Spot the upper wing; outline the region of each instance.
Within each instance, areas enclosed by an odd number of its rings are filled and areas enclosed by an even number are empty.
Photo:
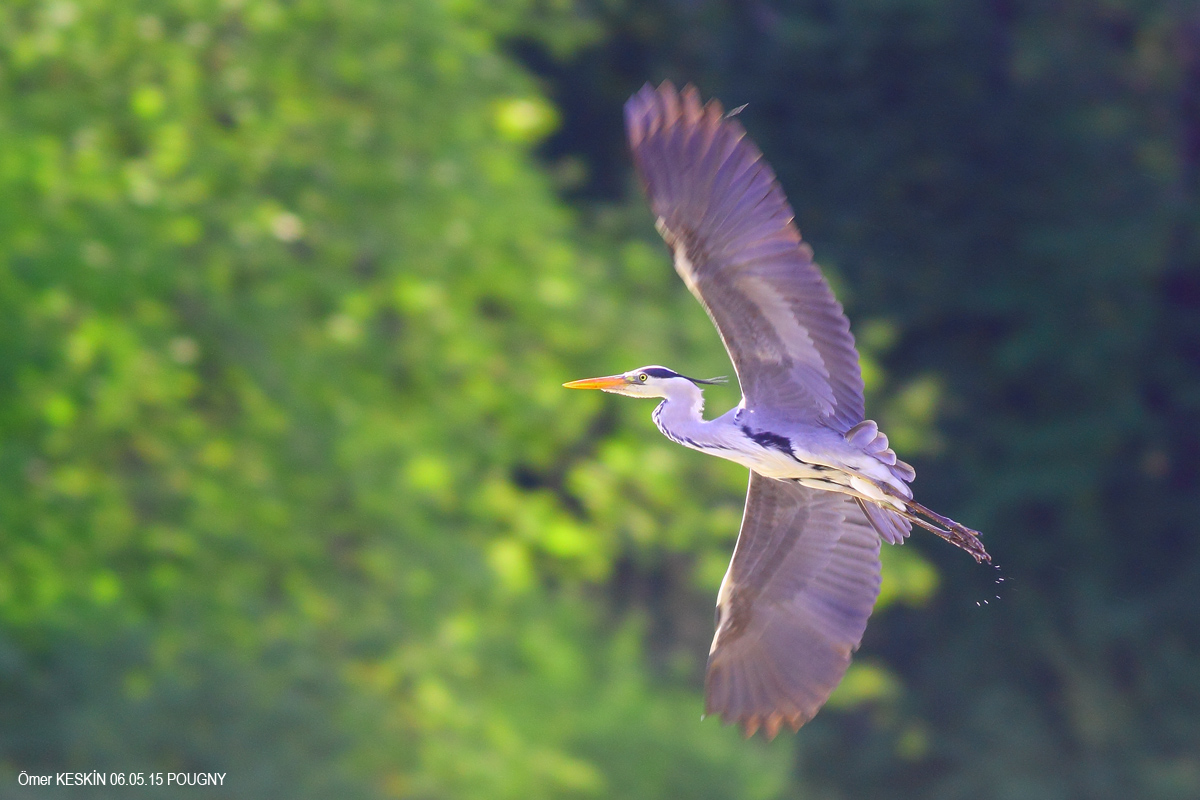
[[[772,737],[784,722],[795,730],[816,714],[843,676],[859,644],[880,588],[879,538],[855,500],[849,496],[762,477],[752,471],[744,517],[735,552],[718,597],[718,622],[706,674],[706,711],[743,725],[748,736],[761,727]]]
[[[726,117],[715,99],[702,106],[694,86],[677,93],[669,82],[656,89],[647,85],[625,105],[626,126],[636,166],[645,185],[658,228],[672,250],[676,269],[714,321],[736,369],[747,407],[776,411],[792,419],[822,422],[843,432],[864,418],[863,386],[858,359],[847,319],[794,225],[792,211],[770,168],[738,122]]]

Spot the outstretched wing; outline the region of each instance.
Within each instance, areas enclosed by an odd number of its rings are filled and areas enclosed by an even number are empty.
[[[737,120],[727,118],[715,100],[702,105],[694,86],[679,92],[668,82],[656,89],[647,85],[625,105],[626,127],[633,155],[660,232],[672,250],[676,270],[713,319],[733,362],[747,406],[799,421],[819,422],[843,432],[864,418],[863,386],[858,359],[848,321],[793,223],[793,213],[772,171]]]
[[[750,736],[760,727],[772,738],[784,723],[796,730],[817,713],[843,676],[859,644],[880,588],[879,537],[853,497],[771,479],[752,472],[742,525],[734,555],[718,596],[718,622],[706,674],[706,713],[719,713],[726,722],[738,722]]]

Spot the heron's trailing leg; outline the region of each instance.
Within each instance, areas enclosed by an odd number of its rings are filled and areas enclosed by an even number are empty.
[[[905,499],[906,511],[896,511],[915,524],[937,535],[969,553],[978,562],[991,562],[991,557],[981,541],[979,532],[962,525],[912,500]],[[934,522],[923,519],[919,515],[923,515]]]
[[[967,552],[979,562],[992,562],[980,538],[980,533],[933,511],[901,494],[897,490],[886,484],[874,483],[875,489],[897,502],[881,502],[882,498],[877,495],[872,497],[853,487],[839,481],[832,481],[826,478],[797,478],[796,483],[813,488],[844,493],[856,498],[863,505],[870,504],[896,514],[913,523],[935,534]],[[885,531],[872,521],[881,536],[890,541]]]

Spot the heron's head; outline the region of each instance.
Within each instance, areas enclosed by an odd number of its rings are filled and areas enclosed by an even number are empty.
[[[672,394],[672,388],[681,389],[686,386],[722,383],[725,379],[697,379],[688,377],[661,366],[645,366],[622,374],[574,381],[563,384],[566,388],[581,389],[598,389],[606,392],[635,397],[665,398]]]

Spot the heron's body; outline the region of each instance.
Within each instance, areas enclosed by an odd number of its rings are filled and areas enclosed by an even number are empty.
[[[656,90],[647,86],[626,104],[626,125],[634,158],[677,272],[714,321],[736,370],[743,397],[739,406],[709,421],[703,418],[702,382],[657,365],[565,385],[662,400],[652,415],[657,428],[673,442],[747,466],[751,474],[744,516],[734,555],[717,596],[717,623],[706,675],[706,710],[742,724],[748,735],[761,727],[772,737],[784,723],[796,729],[815,714],[841,679],[862,636],[880,586],[879,542],[902,543],[914,523],[969,551],[977,560],[989,559],[977,533],[915,502],[909,486],[916,473],[891,450],[886,436],[865,415],[862,378],[848,321],[792,222],[792,211],[760,152],[714,100],[702,105],[693,87],[680,93],[666,82]]]
[[[845,435],[824,426],[777,420],[740,405],[713,420],[703,419],[703,391],[690,380],[681,376],[663,383],[665,396],[653,413],[653,422],[666,437],[685,446],[738,463],[765,477],[793,481],[816,488],[867,496],[872,500],[904,510],[903,500],[912,497],[903,477],[905,466],[896,475],[894,453],[880,457],[852,444]],[[900,497],[894,499],[880,489],[884,485]]]

